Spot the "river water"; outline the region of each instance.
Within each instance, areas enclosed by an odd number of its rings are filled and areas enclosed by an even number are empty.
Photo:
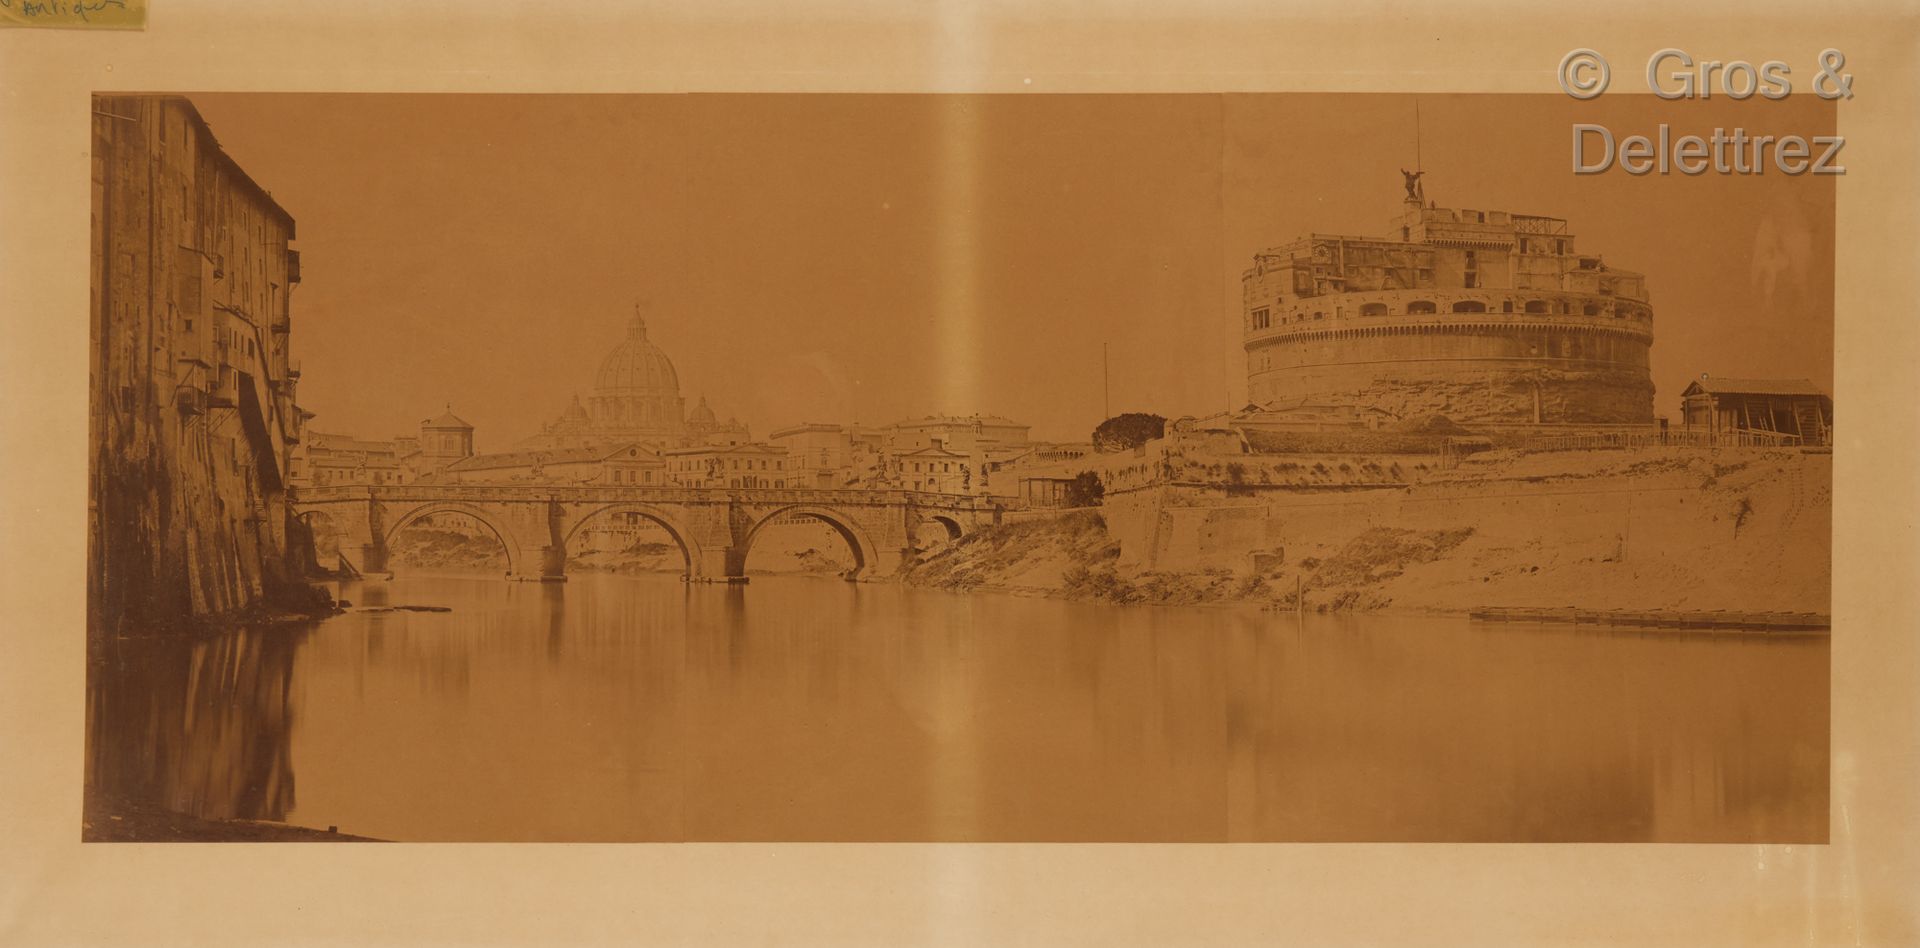
[[[510,583],[489,577],[414,576],[338,588],[355,606],[434,605],[452,612],[354,611],[317,622],[179,641],[121,641],[89,675],[91,778],[101,789],[203,817],[269,819],[407,841],[1670,841],[1825,842],[1828,833],[1828,640],[1823,636],[1630,634],[1406,616],[1293,617],[1248,609],[1124,607],[792,577],[758,577],[748,586],[687,585],[672,577],[583,574],[562,585]]]

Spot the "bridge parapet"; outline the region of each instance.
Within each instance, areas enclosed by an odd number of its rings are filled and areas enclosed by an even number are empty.
[[[845,539],[856,554],[856,571],[869,577],[890,574],[915,553],[917,526],[938,521],[955,537],[998,518],[1005,505],[976,495],[892,489],[742,488],[647,487],[631,485],[459,484],[406,484],[402,485],[335,485],[299,488],[289,499],[295,511],[326,514],[343,537],[342,549],[359,558],[351,564],[364,573],[387,573],[388,547],[400,530],[429,514],[451,513],[475,519],[496,535],[507,550],[510,574],[521,578],[564,579],[568,547],[577,533],[597,516],[627,514],[647,518],[666,530],[685,553],[688,578],[743,577],[747,554],[762,526],[808,518],[827,523]]]
[[[843,505],[916,506],[985,511],[994,508],[994,500],[969,494],[892,489],[720,488],[650,487],[615,485],[412,484],[408,485],[336,485],[300,487],[293,491],[294,504],[316,504],[346,501],[421,502],[516,502],[697,504],[738,503],[753,506],[800,504]]]

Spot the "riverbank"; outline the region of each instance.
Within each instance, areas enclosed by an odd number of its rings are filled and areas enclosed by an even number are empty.
[[[1491,606],[1608,609],[1828,613],[1830,581],[1831,455],[1784,452],[1663,451],[1497,453],[1398,484],[1340,488],[1159,485],[1109,494],[1103,507],[985,529],[924,557],[901,577],[915,585],[1123,603],[1188,604],[1243,602],[1319,612],[1395,610],[1455,614]]]
[[[102,795],[89,794],[83,806],[82,842],[383,842],[377,839],[332,831],[257,820],[207,820]]]
[[[251,605],[211,614],[197,615],[154,616],[142,624],[123,628],[111,633],[112,637],[125,638],[179,637],[194,638],[245,628],[304,623],[341,613],[344,609],[320,583],[324,577],[312,577],[313,581],[291,582],[271,591]],[[90,626],[90,642],[97,647],[110,633]]]

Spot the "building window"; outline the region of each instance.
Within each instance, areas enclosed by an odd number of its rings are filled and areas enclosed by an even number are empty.
[[[1436,304],[1431,301],[1423,300],[1411,301],[1407,306],[1407,313],[1412,314],[1433,314],[1437,312]]]
[[[1466,300],[1453,303],[1452,310],[1455,313],[1482,313],[1486,312],[1486,304],[1480,301]]]
[[[1360,310],[1360,316],[1379,316],[1386,315],[1388,311],[1388,306],[1384,303],[1377,302],[1364,304]]]
[[[1548,312],[1548,304],[1542,300],[1529,300],[1524,305],[1524,312],[1530,314],[1544,314]]]
[[[1255,331],[1269,328],[1271,324],[1271,319],[1270,310],[1264,307],[1253,310],[1252,315],[1252,327]]]

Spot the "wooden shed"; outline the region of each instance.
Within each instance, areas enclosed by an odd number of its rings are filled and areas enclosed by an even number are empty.
[[[1826,445],[1832,444],[1833,405],[1831,397],[1807,380],[1785,380],[1714,378],[1705,376],[1691,383],[1682,394],[1683,420],[1687,430],[1706,433],[1716,443]]]

